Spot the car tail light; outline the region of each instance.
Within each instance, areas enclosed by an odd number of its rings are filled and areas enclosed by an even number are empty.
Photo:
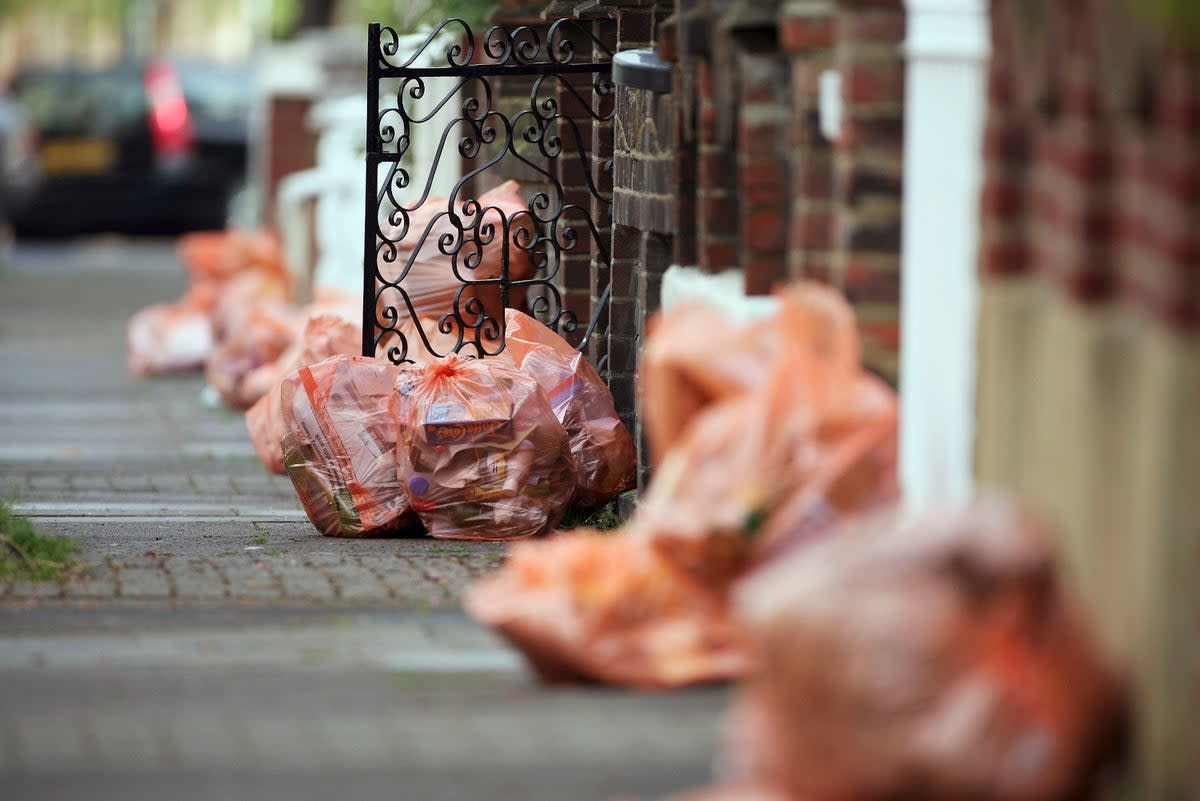
[[[157,62],[148,66],[145,73],[145,81],[149,104],[149,117],[151,132],[157,153],[160,157],[173,158],[186,155],[193,143],[193,130],[185,97],[175,72],[168,64]]]

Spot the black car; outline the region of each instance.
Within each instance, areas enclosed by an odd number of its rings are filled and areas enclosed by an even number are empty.
[[[5,256],[9,241],[8,207],[14,196],[21,192],[26,191],[33,174],[34,152],[34,138],[33,129],[26,118],[19,104],[5,95],[0,95],[0,261]]]
[[[38,170],[30,187],[9,199],[8,210],[17,233],[62,234],[103,231],[162,232],[224,227],[229,203],[246,178],[251,78],[247,69],[222,65],[159,60],[145,64],[125,64],[103,69],[63,68],[31,70],[17,75],[10,88],[36,129]]]

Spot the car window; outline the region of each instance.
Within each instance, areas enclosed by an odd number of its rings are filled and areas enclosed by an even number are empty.
[[[44,134],[114,136],[134,125],[143,125],[147,114],[145,94],[139,74],[134,71],[48,73],[28,77],[18,85],[17,95],[32,121]]]
[[[187,65],[179,68],[178,74],[189,110],[197,119],[224,122],[242,121],[246,119],[250,103],[250,76],[244,71],[229,67]]]

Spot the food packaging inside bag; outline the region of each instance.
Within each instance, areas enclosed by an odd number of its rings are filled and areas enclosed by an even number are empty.
[[[397,430],[396,468],[417,513],[432,536],[455,539],[515,539],[548,532],[559,522],[575,490],[575,471],[566,433],[535,381],[499,359],[479,360],[452,355],[425,365],[403,370],[390,406]]]
[[[364,538],[420,530],[395,469],[395,429],[387,409],[394,390],[396,369],[386,361],[358,356],[336,356],[311,366],[302,368],[286,378],[281,385],[280,408],[285,433],[281,445],[283,462],[312,524],[325,535]]]

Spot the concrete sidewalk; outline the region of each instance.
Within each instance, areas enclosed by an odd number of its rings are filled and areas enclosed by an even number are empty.
[[[197,374],[138,379],[126,372],[124,336],[127,318],[142,305],[177,298],[184,288],[183,272],[168,244],[96,240],[74,246],[19,247],[0,277],[0,497],[15,499],[17,512],[34,519],[41,531],[72,536],[82,544],[84,567],[59,584],[22,582],[0,587],[0,598],[120,599],[159,601],[380,602],[425,608],[453,603],[470,578],[496,566],[502,546],[392,540],[348,541],[319,536],[308,522],[287,479],[267,473],[254,457],[240,413],[206,407],[201,400],[204,379]]]
[[[308,523],[287,480],[266,474],[252,454],[241,415],[203,405],[199,375],[136,380],[124,370],[124,327],[130,314],[145,304],[177,298],[185,283],[169,243],[91,240],[67,245],[22,245],[0,270],[0,490],[44,532],[70,535],[81,543],[83,566],[61,582],[0,584],[0,785],[4,799],[95,798],[418,799],[594,801],[615,797],[658,797],[706,780],[726,697],[723,689],[647,696],[591,687],[546,691],[532,683],[519,657],[457,609],[464,586],[502,561],[502,545],[421,540],[341,540],[322,537]]]

